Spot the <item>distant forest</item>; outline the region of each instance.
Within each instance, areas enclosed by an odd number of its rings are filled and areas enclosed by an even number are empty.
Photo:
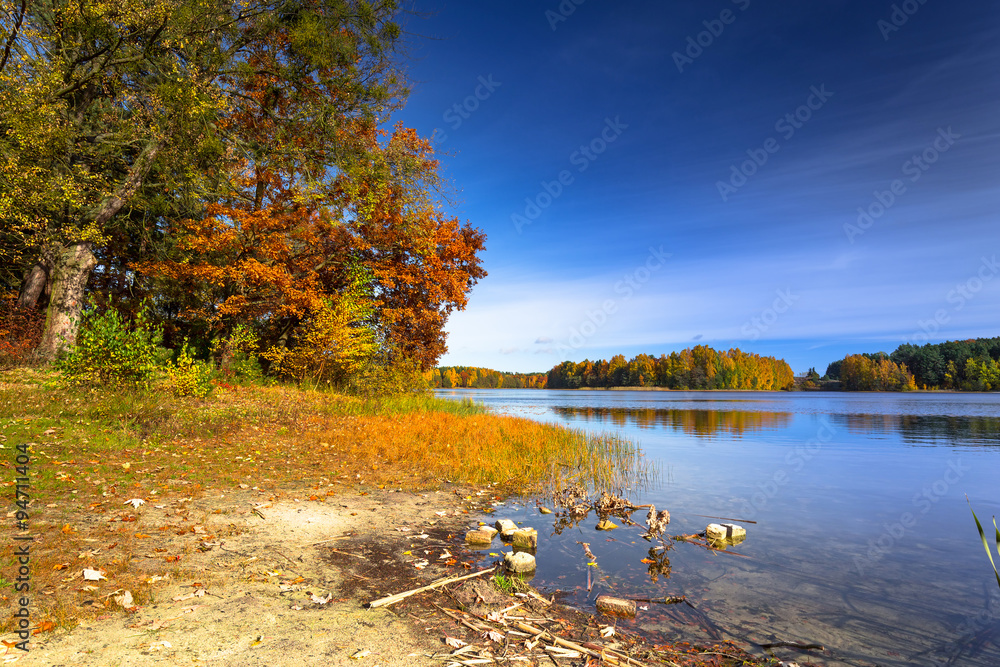
[[[980,391],[1000,390],[1000,336],[917,346],[910,344],[901,345],[889,355],[884,352],[850,355],[829,365],[826,372],[827,379],[841,381],[843,389],[855,391],[901,391],[921,389],[934,389]]]
[[[658,357],[641,354],[628,361],[620,354],[607,361],[564,362],[549,370],[547,388],[658,387],[683,390],[726,389],[781,390],[793,388],[794,376],[790,367],[784,360],[747,353],[735,348],[721,352],[707,346],[702,345]]]
[[[627,361],[623,355],[617,355],[608,360],[575,362],[567,361],[557,365],[547,373],[528,374],[499,372],[491,369],[472,367],[444,367],[430,370],[424,375],[433,388],[536,388],[560,389],[626,387],[659,387],[673,389],[742,389],[773,390],[790,389],[794,383],[793,371],[785,361],[743,352],[737,349],[720,352],[706,346],[698,346],[658,357],[641,354]]]
[[[545,389],[547,382],[547,375],[543,373],[530,374],[502,372],[487,368],[456,366],[454,367],[441,367],[428,370],[424,376],[432,388],[534,388]]]

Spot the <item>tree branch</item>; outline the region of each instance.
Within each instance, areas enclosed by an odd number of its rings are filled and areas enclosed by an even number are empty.
[[[145,147],[136,160],[129,176],[114,195],[104,201],[94,215],[94,222],[99,226],[105,223],[118,212],[125,203],[132,197],[142,184],[143,180],[149,171],[157,154],[162,146],[162,142],[151,142]]]

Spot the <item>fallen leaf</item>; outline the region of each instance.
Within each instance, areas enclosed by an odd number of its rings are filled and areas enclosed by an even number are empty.
[[[355,660],[359,660],[368,656],[371,652],[367,649],[359,649],[349,657]]]
[[[446,636],[445,641],[446,644],[454,648],[460,648],[468,644],[462,640],[452,637]]]
[[[36,635],[45,632],[53,631],[55,627],[55,623],[51,621],[45,621],[38,624],[38,625],[34,630],[32,634]]]
[[[53,567],[53,569],[57,571],[62,570],[68,569],[69,568],[69,564],[67,563],[63,563],[65,564],[58,564]]]
[[[135,509],[147,502],[143,499],[139,498],[134,498],[126,501],[122,504],[131,504]]]
[[[130,610],[136,608],[131,592],[126,590],[123,595],[115,596],[114,600],[121,606],[126,610]]]
[[[90,569],[85,568],[83,571],[83,577],[85,580],[94,581],[106,580],[107,578],[101,571]]]
[[[609,638],[615,635],[615,628],[612,626],[604,626],[600,628],[600,635],[604,638]]]
[[[503,643],[507,637],[502,633],[492,629],[483,633],[483,637],[492,641],[496,643]]]
[[[316,604],[323,605],[327,604],[332,598],[332,593],[328,593],[325,598],[318,596],[314,594],[311,595],[311,601]]]
[[[153,652],[172,648],[172,645],[169,641],[164,640],[160,641],[151,643],[149,650]]]
[[[68,524],[66,524],[62,527],[61,531],[62,533],[67,534],[73,532],[73,528]]]

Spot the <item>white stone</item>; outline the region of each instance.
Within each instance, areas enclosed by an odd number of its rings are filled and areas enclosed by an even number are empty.
[[[741,541],[746,538],[746,529],[738,525],[729,523],[725,524],[718,524],[714,523],[708,525],[706,529],[706,536],[709,540],[720,541],[724,540],[735,541]]]
[[[504,561],[505,567],[510,571],[517,574],[521,574],[534,572],[536,568],[535,556],[525,552],[514,552],[505,554]]]

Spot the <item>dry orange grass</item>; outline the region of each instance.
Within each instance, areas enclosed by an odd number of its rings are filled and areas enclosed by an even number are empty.
[[[329,393],[277,387],[222,390],[208,400],[139,393],[125,394],[91,393],[43,385],[46,375],[22,373],[0,377],[1,489],[12,499],[15,473],[12,453],[19,444],[31,443],[32,532],[39,538],[33,548],[33,589],[39,591],[39,619],[69,626],[82,615],[102,613],[111,602],[97,599],[87,612],[66,602],[64,592],[79,575],[80,554],[97,547],[116,568],[115,576],[141,600],[147,595],[144,572],[135,569],[134,553],[149,551],[150,536],[141,534],[124,503],[130,498],[167,499],[241,487],[255,487],[276,493],[288,491],[319,502],[347,487],[357,490],[377,486],[411,490],[433,488],[445,481],[471,485],[500,484],[507,493],[536,491],[570,477],[607,489],[640,484],[651,474],[633,444],[612,437],[596,436],[519,418],[489,414],[475,406],[416,396],[370,401]],[[0,577],[13,565],[13,540],[6,540],[0,551]],[[0,593],[1,607],[10,604],[9,594]],[[182,526],[163,526],[180,536]],[[0,620],[0,632],[10,624],[7,618]]]

